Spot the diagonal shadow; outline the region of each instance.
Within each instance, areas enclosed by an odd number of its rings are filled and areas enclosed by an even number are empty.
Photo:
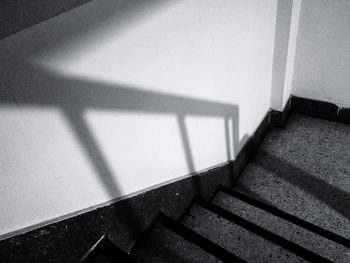
[[[0,94],[0,105],[15,107],[27,106],[34,107],[55,107],[63,113],[89,161],[93,166],[106,191],[111,198],[120,195],[121,191],[117,180],[118,176],[112,172],[90,129],[84,119],[84,114],[88,109],[166,114],[174,115],[177,119],[182,142],[182,146],[189,173],[195,175],[196,170],[186,122],[186,116],[208,116],[221,118],[224,122],[227,159],[232,161],[236,150],[240,146],[238,126],[239,122],[239,106],[192,98],[142,90],[135,87],[76,78],[64,76],[34,64],[33,59],[40,60],[40,54],[58,55],[63,50],[82,48],[74,46],[74,43],[87,43],[91,35],[97,36],[100,30],[113,24],[113,32],[120,33],[134,23],[142,21],[144,17],[168,4],[179,2],[180,0],[134,0],[130,1],[105,1],[99,8],[76,12],[76,17],[72,16],[66,21],[58,16],[55,21],[42,24],[34,35],[20,35],[19,38],[30,39],[31,43],[23,47],[22,43],[14,38],[9,40],[9,54],[1,54],[1,76],[7,76],[0,80],[1,89]],[[126,227],[133,237],[137,236],[143,228],[130,203],[125,212],[128,219],[125,221]],[[191,182],[195,190],[193,194],[203,194],[203,189],[198,176],[191,176]],[[46,30],[57,32],[53,42],[50,34],[45,34]],[[232,147],[234,152],[230,153]]]
[[[194,190],[193,195],[203,195],[200,179],[195,174],[196,170],[185,120],[187,115],[220,117],[225,123],[225,129],[226,143],[233,143],[232,147],[226,144],[227,149],[239,147],[238,122],[239,111],[237,106],[233,105],[171,95],[155,92],[140,90],[133,87],[89,81],[70,77],[64,77],[55,73],[34,65],[23,65],[27,74],[36,76],[37,83],[47,83],[51,85],[37,86],[17,86],[3,90],[0,95],[0,105],[18,106],[55,107],[63,112],[90,162],[95,168],[106,191],[111,198],[120,195],[121,191],[116,180],[117,176],[111,170],[83,117],[84,112],[89,109],[105,109],[115,111],[158,113],[172,114],[177,117],[179,130],[181,135],[182,144],[189,172],[193,174],[191,180]],[[136,237],[143,231],[143,226],[135,214],[130,204],[125,212],[127,218],[125,226],[132,237]],[[230,129],[228,120],[232,120],[232,139],[228,130]],[[228,154],[231,161],[232,156]]]
[[[259,152],[263,155],[264,161],[257,164],[267,170],[282,178],[286,181],[296,186],[306,192],[312,195],[319,200],[328,205],[338,212],[340,214],[349,219],[350,219],[350,212],[349,207],[350,199],[350,195],[349,193],[307,173],[301,169],[292,165],[285,161],[277,157],[272,155],[266,151],[260,150]]]
[[[169,5],[175,4],[183,0],[130,0],[126,1],[102,0],[97,1],[89,0],[62,0],[58,2],[53,0],[19,1],[4,0],[1,2],[0,15],[0,40],[10,36],[15,33],[28,28],[38,23],[45,22],[37,27],[41,30],[49,24],[50,29],[58,33],[58,37],[55,43],[49,43],[49,48],[49,49],[67,47],[71,44],[72,39],[79,39],[84,40],[89,36],[98,34],[98,31],[103,30],[111,24],[119,26],[118,28],[114,27],[113,31],[119,30],[130,24],[139,22],[154,12],[158,12],[160,9],[165,8]],[[70,11],[72,15],[61,17],[56,15]],[[48,22],[50,18],[57,21]],[[40,36],[46,38],[45,34]],[[45,45],[41,48],[48,48]],[[40,42],[44,43],[41,38]]]
[[[24,66],[29,75],[35,75],[38,82],[46,83],[50,83],[50,86],[40,87],[16,87],[6,90],[0,94],[0,104],[39,106],[41,107],[52,106],[57,107],[64,112],[73,129],[81,139],[86,150],[92,162],[100,173],[106,177],[110,173],[102,158],[102,154],[97,154],[97,148],[87,126],[84,122],[83,113],[89,108],[134,112],[141,112],[174,114],[177,118],[188,168],[190,173],[195,172],[195,168],[186,126],[185,119],[188,115],[221,117],[225,123],[225,132],[227,147],[228,159],[233,160],[230,151],[230,147],[237,148],[239,144],[238,133],[238,107],[233,105],[183,97],[148,91],[140,90],[131,87],[109,84],[59,76],[51,72],[39,67],[29,66]],[[230,119],[235,121],[232,122],[233,138],[230,138],[228,123]],[[110,188],[110,180],[105,184]],[[227,145],[233,142],[233,146]]]

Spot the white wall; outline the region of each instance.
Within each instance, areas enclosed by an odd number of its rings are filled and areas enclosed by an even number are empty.
[[[111,199],[135,193],[232,159],[244,142],[244,138],[255,130],[270,107],[274,37],[277,2],[270,0],[137,0],[120,1],[102,0],[89,3],[0,41],[0,169],[1,174],[0,195],[0,234],[4,234],[107,202]],[[225,137],[225,131],[230,130],[229,146]],[[225,129],[225,122],[232,125]]]
[[[294,70],[294,65],[296,45],[299,23],[301,0],[278,0],[275,40],[272,87],[271,98],[271,108],[282,112],[290,97],[292,88],[292,82]]]
[[[296,45],[299,28],[300,15],[301,7],[302,0],[293,0],[293,3],[291,17],[290,31],[288,45],[288,49],[286,65],[286,69],[284,83],[283,87],[284,87],[283,91],[282,110],[287,103],[291,95],[292,91],[292,84],[295,66],[295,59]]]
[[[346,0],[308,0],[303,1],[300,22],[300,29],[297,44],[294,79],[293,82],[293,95],[301,97],[308,98],[335,103],[341,106],[350,106],[350,20],[350,1]]]

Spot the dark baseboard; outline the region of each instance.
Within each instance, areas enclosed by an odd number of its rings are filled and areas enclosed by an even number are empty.
[[[241,150],[238,154],[235,160],[232,164],[233,174],[237,176],[235,176],[231,178],[231,187],[234,185],[248,163],[254,154],[270,128],[271,122],[270,123],[271,110],[265,117],[254,133],[247,141]]]
[[[39,228],[23,234],[6,239],[0,242],[0,254],[1,262],[10,262],[14,263],[21,262],[78,262],[81,257],[97,242],[101,235],[105,235],[119,247],[124,251],[128,251],[131,246],[146,229],[161,210],[166,214],[176,219],[188,209],[188,206],[200,192],[204,198],[208,198],[210,195],[219,184],[230,185],[230,164],[228,163],[194,176],[185,178],[143,193],[127,199],[122,200],[107,206],[103,207],[54,223]]]
[[[271,110],[271,125],[272,127],[283,128],[286,126],[287,122],[292,110],[292,99],[290,98],[287,103],[283,111],[282,112],[274,110]]]
[[[303,98],[296,97],[292,97],[291,105],[292,109],[292,113],[297,113],[328,120],[344,123],[350,124],[350,109],[348,108],[340,107],[332,103],[314,100]]]
[[[62,220],[4,240],[0,242],[0,259],[5,262],[78,262],[81,258],[102,235],[106,235],[110,240],[124,251],[128,251],[139,237],[153,224],[160,211],[176,219],[182,218],[195,199],[198,195],[208,200],[219,185],[233,186],[264,138],[270,127],[276,127],[283,128],[286,124],[290,114],[297,113],[339,122],[350,123],[350,109],[342,108],[330,103],[295,97],[291,97],[283,112],[270,110],[253,135],[245,139],[246,143],[238,154],[235,160],[218,166],[214,168],[176,181],[94,210]]]
[[[85,213],[68,218],[4,240],[0,242],[0,258],[5,262],[24,262],[28,261],[35,262],[77,262],[102,235],[106,236],[124,251],[128,251],[132,245],[156,218],[160,210],[171,217],[177,219],[181,218],[198,195],[208,200],[218,185],[232,186],[244,169],[268,131],[270,127],[270,113],[269,111],[255,132],[247,141],[237,156],[235,161],[228,162],[214,168],[137,195]]]

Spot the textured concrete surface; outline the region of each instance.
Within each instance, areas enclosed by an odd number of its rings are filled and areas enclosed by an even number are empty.
[[[350,238],[350,131],[349,125],[298,115],[292,115],[285,130],[274,129],[270,131],[257,152],[241,176],[235,189],[271,204],[298,217],[346,237]],[[350,251],[332,242],[320,239],[299,229],[295,229],[296,233],[292,233],[287,226],[279,225],[281,222],[274,224],[275,220],[255,211],[253,215],[249,215],[247,207],[243,208],[238,201],[228,201],[226,197],[222,197],[221,204],[225,203],[230,209],[252,220],[268,227],[272,227],[278,232],[304,245],[308,248],[338,262],[350,262]]]
[[[272,129],[264,140],[259,149],[239,179],[235,189],[270,204],[310,222],[349,238],[350,234],[350,211],[348,207],[350,203],[350,126],[333,122],[297,115],[292,115],[285,130]],[[200,207],[195,205],[190,210],[182,223],[204,236],[249,262],[307,262],[292,253],[236,225],[231,223]],[[219,191],[212,202],[226,209],[291,241],[335,262],[350,262],[350,250],[338,244],[288,222],[223,193]],[[199,249],[195,249],[168,231],[157,229],[152,235],[151,239],[147,241],[142,253],[138,255],[139,259],[148,259],[140,262],[212,262],[212,258]]]
[[[327,258],[336,262],[350,262],[350,254],[346,254],[350,251],[345,247],[304,229],[286,221],[276,216],[274,216],[264,211],[239,200],[219,192],[214,201],[214,203],[227,210],[241,217],[283,237],[326,258]],[[245,244],[240,244],[249,251],[251,249]],[[260,247],[261,250],[264,250],[264,247]]]
[[[206,198],[214,191],[218,184],[224,184],[228,185],[230,168],[228,164],[204,172],[195,177],[189,177],[118,202],[71,218],[54,223],[20,235],[9,238],[0,242],[0,262],[22,263],[23,262],[58,262],[73,263],[77,262],[100,237],[105,233],[118,246],[126,252],[136,239],[149,225],[160,210],[164,211],[168,215],[175,219],[179,217],[188,207],[194,197],[200,193]]]
[[[213,214],[206,210],[196,206],[194,206],[187,217],[185,218],[183,223],[197,232],[235,254],[248,262],[305,262],[293,254],[266,240],[228,221]]]
[[[147,239],[143,241],[141,246],[137,249],[133,255],[137,262],[152,262],[156,263],[177,262],[185,262],[183,263],[192,262],[209,262],[207,263],[221,262],[209,254],[202,250],[198,247],[190,243],[181,237],[175,234],[171,231],[164,227],[157,225],[150,233],[147,237]]]
[[[350,239],[350,126],[343,124],[297,115],[292,115],[285,130],[272,129],[266,137],[239,179],[235,189],[277,207],[298,217]],[[129,248],[124,244],[130,244],[130,238],[121,235],[121,223],[112,220],[118,211],[126,211],[130,206],[146,213],[142,208],[151,209],[154,213],[159,207],[159,202],[154,201],[161,199],[161,208],[172,217],[177,218],[172,211],[175,204],[181,202],[184,206],[195,193],[192,186],[197,184],[188,180],[184,180],[163,188],[164,194],[150,192],[127,203],[120,202],[117,206],[94,210],[94,217],[87,213],[75,218],[45,227],[31,233],[16,237],[0,242],[0,256],[8,262],[25,262],[29,257],[33,263],[40,260],[47,262],[75,262],[102,233],[108,232],[112,240],[124,249]],[[301,258],[225,220],[198,206],[193,206],[183,221],[185,225],[249,262],[305,262]],[[214,203],[250,221],[276,233],[319,254],[336,262],[350,262],[350,250],[251,206],[227,195],[219,192],[213,200]],[[163,227],[157,225],[133,256],[140,262],[218,262],[218,260],[184,239]],[[227,182],[227,168],[214,170],[200,185],[206,196],[219,181]],[[143,217],[143,229],[151,217]],[[132,223],[128,215],[124,215],[128,224]],[[175,203],[174,195],[179,198]],[[119,242],[124,239],[129,241]]]

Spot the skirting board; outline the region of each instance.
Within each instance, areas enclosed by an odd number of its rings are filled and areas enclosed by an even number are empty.
[[[186,211],[198,194],[207,200],[220,183],[229,187],[233,185],[248,163],[271,126],[271,111],[269,111],[255,132],[246,142],[234,161],[224,163],[202,172],[194,174],[136,195],[83,213],[81,212],[68,218],[38,226],[33,229],[28,229],[26,233],[16,235],[0,241],[0,258],[6,262],[25,262],[29,260],[33,262],[77,262],[96,241],[104,234],[126,252],[153,220],[161,209],[166,214],[176,219],[180,218]]]
[[[271,110],[271,125],[274,127],[280,128],[284,128],[287,123],[287,122],[292,110],[292,98],[290,98],[287,103],[285,107],[282,112],[274,110]]]
[[[325,119],[338,122],[350,124],[350,108],[342,107],[332,103],[320,101],[304,98],[296,97],[292,97],[291,105],[292,113],[297,113],[306,115],[319,118]]]
[[[309,116],[343,123],[350,124],[350,107],[342,107],[337,105],[333,103],[292,96],[291,97],[282,112],[273,110],[271,110],[271,126],[280,128],[284,128],[287,123],[290,114],[301,114]]]

